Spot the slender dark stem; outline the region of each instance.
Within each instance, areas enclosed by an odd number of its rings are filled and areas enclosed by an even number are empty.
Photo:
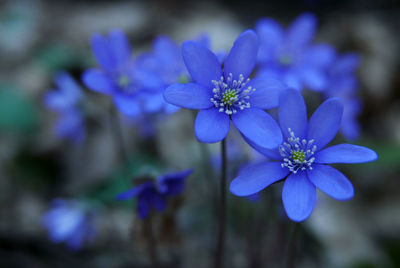
[[[110,119],[111,121],[112,133],[116,146],[119,150],[119,154],[123,161],[127,164],[129,163],[129,155],[127,151],[126,143],[125,143],[123,135],[118,112],[116,108],[112,106]]]
[[[226,213],[226,183],[227,165],[226,148],[226,144],[225,139],[221,141],[221,152],[222,160],[220,188],[220,194],[219,217],[219,223],[217,243],[214,268],[222,268],[224,264],[224,259],[225,237]]]
[[[149,215],[145,221],[144,224],[145,232],[146,238],[147,236],[148,247],[148,251],[151,264],[151,267],[155,268],[159,267],[156,238],[155,238],[153,230],[153,222],[152,215]]]
[[[287,252],[286,263],[285,267],[289,268],[293,268],[295,267],[296,251],[296,246],[299,233],[300,229],[300,224],[298,223],[294,223],[293,229],[291,234],[289,240],[287,248]]]

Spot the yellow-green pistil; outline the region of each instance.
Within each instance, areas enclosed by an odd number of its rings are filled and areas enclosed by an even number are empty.
[[[129,85],[130,81],[129,77],[126,75],[121,75],[118,80],[118,85],[121,87],[125,87]]]
[[[236,101],[238,100],[238,95],[236,90],[228,90],[223,93],[222,100],[225,105],[231,105]]]
[[[305,154],[303,150],[299,150],[293,151],[292,149],[292,158],[294,162],[299,163],[303,163],[305,160]]]
[[[288,55],[281,55],[279,59],[280,64],[283,65],[290,65],[292,62],[292,57],[291,57]]]

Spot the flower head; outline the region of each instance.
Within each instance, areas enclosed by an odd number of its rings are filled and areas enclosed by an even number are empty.
[[[100,69],[88,69],[83,75],[82,79],[85,85],[91,90],[111,96],[118,110],[125,115],[133,117],[140,114],[140,106],[137,98],[140,93],[136,84],[135,77],[132,54],[128,39],[122,31],[118,30],[112,30],[107,37],[98,34],[92,35],[91,44],[93,53],[99,65]]]
[[[45,105],[50,109],[56,111],[59,115],[59,119],[55,127],[55,132],[61,137],[70,139],[75,142],[81,142],[84,140],[85,134],[84,120],[82,115],[81,106],[83,95],[81,88],[68,73],[63,72],[57,74],[54,79],[57,86],[57,89],[47,92],[44,98]]]
[[[324,92],[325,97],[338,97],[343,101],[344,107],[343,116],[340,131],[345,138],[349,140],[353,140],[359,137],[360,133],[360,127],[357,118],[361,111],[361,99],[357,96],[358,82],[355,72],[360,63],[360,59],[359,55],[353,53],[349,53],[338,57],[328,72],[328,82],[326,90]]]
[[[184,84],[180,83],[169,86],[164,93],[165,100],[170,103],[184,108],[200,110],[195,121],[195,135],[200,142],[213,143],[220,141],[225,138],[229,130],[231,120],[244,136],[265,148],[274,148],[281,142],[281,134],[276,123],[263,109],[269,109],[277,106],[279,93],[285,88],[281,83],[275,80],[268,80],[260,78],[249,79],[256,62],[258,47],[258,37],[253,31],[247,30],[238,37],[226,58],[223,70],[220,62],[215,54],[205,47],[192,41],[186,41],[182,47],[183,59],[193,82]]]
[[[137,207],[138,213],[140,218],[145,219],[153,208],[158,211],[162,211],[167,207],[166,198],[178,195],[184,190],[184,181],[186,177],[190,175],[194,171],[191,169],[183,171],[172,173],[167,174],[159,176],[156,180],[152,181],[147,181],[129,190],[118,195],[117,198],[119,200],[124,200],[136,197],[138,198],[137,203]]]
[[[79,203],[75,201],[61,199],[57,199],[52,202],[50,210],[43,216],[42,221],[43,226],[48,229],[49,235],[51,240],[56,243],[65,242],[71,250],[79,250],[86,241],[94,237],[95,231],[93,224],[93,216],[91,212],[86,209]]]
[[[320,91],[326,89],[327,81],[326,70],[330,67],[335,58],[335,51],[331,46],[320,44],[313,45],[311,43],[315,35],[317,22],[316,17],[312,14],[308,13],[304,13],[294,20],[287,30],[283,29],[281,25],[272,19],[264,18],[258,21],[256,25],[256,31],[260,38],[260,45],[258,57],[258,61],[260,69],[260,75],[269,77],[273,77],[282,81],[290,87],[301,90],[305,87],[313,90]]]
[[[280,96],[279,115],[280,126],[285,141],[277,148],[273,150],[262,148],[250,142],[255,149],[274,161],[252,165],[243,170],[231,183],[230,189],[233,194],[240,196],[247,196],[258,192],[272,184],[287,177],[284,183],[282,196],[284,207],[289,218],[295,221],[303,221],[311,215],[314,207],[316,196],[316,187],[330,196],[338,200],[346,200],[352,198],[354,191],[352,184],[342,173],[326,164],[345,163],[362,163],[377,160],[377,155],[373,150],[360,146],[348,144],[340,144],[323,149],[335,136],[340,126],[343,110],[343,105],[339,99],[333,98],[326,100],[314,113],[308,123],[306,108],[303,98],[297,90],[291,89],[286,91]]]

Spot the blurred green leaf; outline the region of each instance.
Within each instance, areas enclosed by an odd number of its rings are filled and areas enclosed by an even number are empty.
[[[37,126],[38,122],[38,114],[37,109],[32,101],[24,96],[13,87],[0,82],[0,131],[14,131],[25,132],[30,131]]]

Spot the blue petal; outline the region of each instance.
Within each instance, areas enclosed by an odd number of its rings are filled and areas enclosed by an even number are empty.
[[[93,53],[99,65],[105,70],[109,72],[114,72],[114,71],[116,67],[116,63],[114,57],[113,57],[110,45],[107,39],[103,36],[99,34],[96,34],[92,36],[91,41],[91,45]]]
[[[308,170],[307,172],[309,180],[319,189],[330,196],[338,200],[348,200],[354,196],[354,190],[353,186],[349,180],[340,172],[334,168],[326,165],[314,165],[312,170]]]
[[[139,216],[141,219],[145,219],[148,215],[150,211],[151,207],[151,204],[149,198],[151,198],[151,197],[144,195],[139,195],[137,203],[137,208]]]
[[[315,162],[324,164],[343,163],[363,163],[377,160],[378,156],[374,151],[368,148],[360,146],[349,144],[338,144],[340,145],[335,145],[327,148],[319,152],[315,156]]]
[[[187,83],[185,84],[174,84],[168,87],[164,92],[164,97],[167,102],[171,104],[185,108],[192,109],[208,109],[214,105],[210,100],[211,96],[211,90],[194,83]]]
[[[114,84],[110,77],[105,74],[101,71],[97,69],[90,69],[86,71],[85,71],[82,77],[82,80],[85,85],[90,89],[97,92],[105,94],[112,94],[114,91]]]
[[[120,66],[128,62],[132,57],[132,51],[127,38],[125,34],[120,30],[113,30],[109,32],[110,47],[114,58],[116,63]]]
[[[54,110],[62,110],[70,108],[73,106],[64,96],[63,94],[58,91],[53,90],[46,93],[44,97],[44,102],[47,108]]]
[[[311,42],[314,37],[316,31],[317,23],[317,19],[313,14],[309,13],[304,13],[296,18],[294,22],[290,26],[288,30],[287,35],[286,44],[290,47],[290,51],[295,51],[307,45]]]
[[[82,91],[78,84],[76,82],[68,73],[64,72],[59,72],[55,77],[55,82],[62,93],[69,103],[75,103],[80,100],[83,96],[82,95]]]
[[[139,115],[140,113],[140,108],[139,104],[135,98],[130,96],[120,95],[122,94],[116,94],[113,99],[116,106],[120,112],[129,117],[134,117]]]
[[[238,80],[240,75],[243,75],[245,80],[250,75],[253,70],[256,63],[259,43],[258,42],[258,38],[255,32],[251,30],[246,30],[237,38],[226,59],[224,67],[224,75],[226,79],[231,72],[234,79]]]
[[[197,138],[200,142],[209,143],[213,143],[218,142],[224,139],[229,132],[230,122],[229,116],[224,113],[220,112],[216,108],[212,108],[207,110],[201,110],[198,114],[195,121],[195,134]]]
[[[284,92],[280,97],[279,112],[279,120],[282,132],[285,139],[290,138],[289,128],[294,132],[295,136],[301,138],[301,139],[306,138],[307,122],[307,115],[306,106],[303,98],[300,92],[294,89],[289,89]]]
[[[244,136],[243,135],[244,140],[254,149],[261,154],[265,156],[269,159],[276,160],[281,160],[282,158],[278,148],[273,149],[269,149],[261,147],[257,145],[253,142]]]
[[[258,60],[262,62],[266,62],[274,59],[276,55],[277,50],[282,41],[283,37],[283,30],[280,24],[274,20],[267,18],[263,18],[256,23],[255,28],[260,40],[260,45],[258,53]]]
[[[180,47],[170,38],[166,36],[161,36],[157,37],[153,44],[153,52],[157,59],[161,61],[164,64],[174,64],[174,62],[178,60],[182,61],[182,55],[180,49]]]
[[[182,46],[182,55],[187,68],[193,80],[199,84],[207,88],[213,88],[212,80],[220,80],[222,73],[221,66],[215,54],[205,47],[201,45],[191,41],[185,41]]]
[[[68,138],[78,143],[82,142],[84,140],[85,136],[84,122],[83,121],[82,115],[79,110],[75,109],[68,109],[61,114],[59,119],[55,127],[56,134],[61,137]]]
[[[328,83],[328,78],[327,73],[322,70],[310,69],[304,68],[301,73],[301,75],[304,85],[308,88],[315,91],[321,91],[327,89]]]
[[[164,198],[164,197],[159,194],[155,193],[153,196],[152,200],[152,204],[157,211],[162,211],[166,208],[167,204],[165,199]]]
[[[162,94],[161,93],[151,94],[152,93],[146,94],[148,93],[144,94],[145,93],[141,94],[141,98],[143,106],[144,111],[148,113],[155,113],[160,111],[163,107],[165,103],[165,101]]]
[[[277,80],[269,78],[263,77],[258,77],[251,80],[247,85],[255,89],[254,93],[251,93],[249,101],[252,107],[263,109],[271,109],[277,107],[279,103],[279,96],[283,91],[287,87],[283,83]]]
[[[284,207],[287,214],[290,219],[297,222],[303,221],[309,217],[313,211],[316,199],[316,190],[315,186],[311,183],[307,177],[305,172],[300,172],[296,174],[292,173],[286,180],[283,187],[282,198]]]
[[[239,111],[235,114],[231,115],[233,122],[240,132],[250,140],[259,146],[265,148],[271,149],[277,147],[282,141],[282,135],[281,131],[279,127],[275,121],[269,114],[262,110],[255,108],[248,108]]]
[[[234,194],[238,196],[248,196],[256,193],[262,190],[273,183],[283,178],[289,174],[289,170],[286,168],[282,168],[280,162],[269,162],[267,163],[261,163],[253,165],[248,166],[241,171],[238,177],[233,180],[230,185],[230,191]]]
[[[152,183],[151,182],[147,182],[132,188],[133,189],[128,190],[117,195],[116,199],[119,200],[124,200],[136,197],[139,194],[144,190],[152,187]]]
[[[320,68],[327,70],[327,68],[331,68],[333,66],[335,59],[336,61],[337,55],[335,49],[331,46],[323,44],[317,44],[319,45],[314,45],[309,48],[305,53],[303,61],[303,65],[307,66],[311,66],[313,68],[322,69]]]
[[[359,55],[355,53],[347,53],[340,57],[338,61],[336,63],[334,67],[334,73],[339,75],[342,74],[342,75],[351,73],[355,71],[355,70],[359,65],[361,60]]]
[[[337,133],[340,126],[343,112],[343,106],[341,101],[337,98],[330,98],[320,105],[314,113],[311,118],[309,122],[308,135],[308,140],[314,139],[314,143],[317,147],[317,150],[321,150],[334,138]]]

